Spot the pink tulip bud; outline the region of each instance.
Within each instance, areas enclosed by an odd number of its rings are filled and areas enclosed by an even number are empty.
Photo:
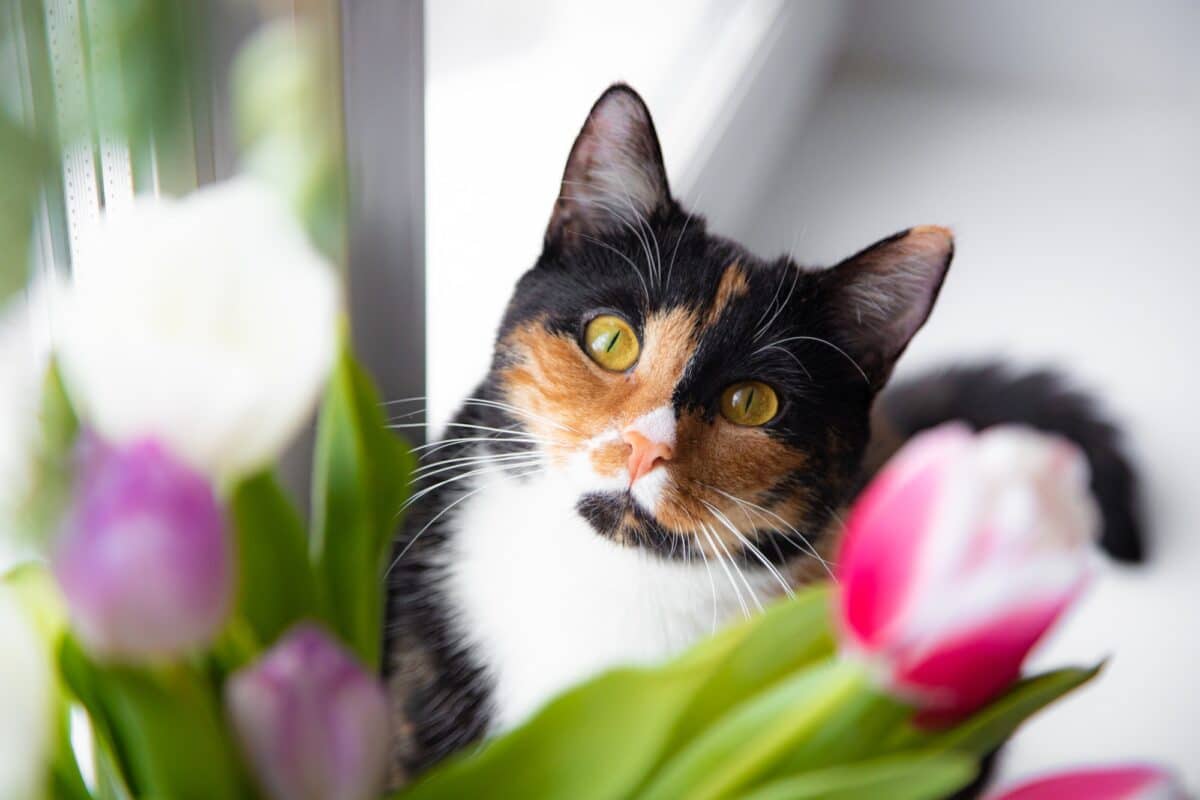
[[[838,563],[843,651],[865,661],[887,689],[923,709],[925,722],[956,718],[984,704],[1017,678],[1026,655],[1080,592],[1086,581],[1089,545],[1097,533],[1098,517],[1088,489],[1087,462],[1069,442],[1026,429],[998,427],[978,435],[954,423],[917,436],[882,470],[851,512]]]
[[[222,627],[231,606],[233,587],[231,556],[223,515],[210,484],[150,439],[116,449],[87,434],[81,442],[74,501],[55,560],[55,572],[66,597],[74,629],[92,654],[108,660],[134,662],[174,656],[208,644]]]
[[[1188,800],[1187,794],[1171,773],[1153,766],[1116,766],[1080,769],[1037,778],[1021,783],[998,794],[988,796],[990,800]]]
[[[282,800],[374,800],[382,789],[388,749],[386,696],[380,682],[366,671],[338,644],[316,625],[302,624],[294,628],[259,661],[233,675],[226,687],[226,708],[245,754],[268,796]]]

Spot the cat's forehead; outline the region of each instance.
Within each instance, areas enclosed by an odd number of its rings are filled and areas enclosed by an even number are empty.
[[[768,261],[729,240],[706,233],[703,219],[679,213],[661,224],[648,227],[641,235],[626,231],[624,235],[593,243],[593,252],[579,254],[572,265],[577,270],[583,286],[619,286],[625,291],[625,302],[640,314],[682,307],[696,311],[706,326],[727,322],[735,325],[739,319],[721,319],[739,310],[750,312],[755,308],[776,310],[804,298],[813,273],[784,257]],[[786,319],[778,314],[772,322]]]
[[[772,332],[789,329],[802,317],[801,307],[811,298],[815,272],[799,266],[786,257],[767,261],[738,246],[717,238],[706,237],[704,241],[678,260],[675,269],[679,275],[677,286],[670,287],[661,296],[661,306],[668,307],[682,306],[695,310],[702,323],[701,334],[713,333],[722,345],[747,335],[762,339]]]

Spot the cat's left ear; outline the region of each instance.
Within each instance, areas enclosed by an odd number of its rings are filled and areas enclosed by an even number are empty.
[[[636,91],[623,84],[615,84],[603,93],[594,105],[571,150],[545,239],[547,246],[569,245],[582,236],[599,237],[628,227],[636,229],[640,218],[649,219],[656,211],[669,207],[671,200],[659,142],[648,108]]]
[[[846,348],[876,391],[884,386],[896,361],[928,318],[941,287],[953,256],[954,246],[952,233],[944,227],[922,226],[902,231],[869,247],[832,268],[824,274],[826,302]]]

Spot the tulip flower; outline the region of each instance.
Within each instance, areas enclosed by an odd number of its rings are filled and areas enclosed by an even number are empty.
[[[245,755],[268,795],[279,800],[375,800],[382,790],[388,749],[386,696],[379,680],[364,669],[347,651],[316,625],[303,623],[295,627],[260,660],[234,674],[226,685],[226,708]]]
[[[916,436],[883,470],[856,504],[848,520],[837,569],[840,586],[840,621],[843,651],[864,661],[887,689],[924,710],[923,720],[954,719],[984,704],[1016,679],[1026,655],[1081,591],[1088,575],[1089,545],[1097,534],[1098,516],[1088,490],[1088,469],[1082,454],[1067,441],[1020,428],[998,427],[977,435],[953,423]]]
[[[0,584],[0,640],[3,644],[3,654],[0,658],[0,788],[0,798],[39,798],[48,771],[53,711],[53,693],[51,665],[33,622],[25,613],[9,587]]]
[[[1029,780],[1000,793],[989,796],[989,800],[1188,800],[1188,795],[1172,774],[1158,767],[1139,765],[1090,768],[1060,773]]]
[[[110,441],[118,444],[153,437],[180,458],[223,486],[272,462],[304,423],[331,368],[337,345],[338,290],[335,272],[313,247],[282,201],[269,189],[247,177],[207,186],[179,200],[146,196],[110,214],[83,239],[65,295],[58,355],[70,397],[84,421]]]
[[[178,655],[209,643],[224,623],[232,603],[233,571],[224,518],[210,483],[170,455],[152,439],[116,449],[87,434],[81,443],[74,501],[55,557],[55,572],[66,599],[75,632],[94,655],[113,661],[136,662]]]

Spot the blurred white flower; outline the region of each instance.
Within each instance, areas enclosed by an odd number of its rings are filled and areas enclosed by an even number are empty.
[[[0,640],[3,644],[4,655],[0,660],[0,798],[30,798],[40,796],[49,761],[53,713],[51,670],[44,647],[33,625],[7,586],[0,585]]]
[[[251,179],[241,178],[204,187],[182,199],[141,197],[129,208],[107,216],[84,242],[67,292],[59,356],[70,396],[81,416],[109,440],[119,443],[154,436],[187,462],[218,481],[227,481],[262,467],[275,459],[308,415],[331,366],[336,348],[339,295],[336,275],[274,192]]]
[[[39,445],[40,426],[38,417],[41,406],[43,388],[51,350],[51,328],[52,312],[58,289],[56,284],[41,282],[9,300],[0,313],[0,443],[0,549],[13,531],[14,519],[32,488],[34,466]]]

